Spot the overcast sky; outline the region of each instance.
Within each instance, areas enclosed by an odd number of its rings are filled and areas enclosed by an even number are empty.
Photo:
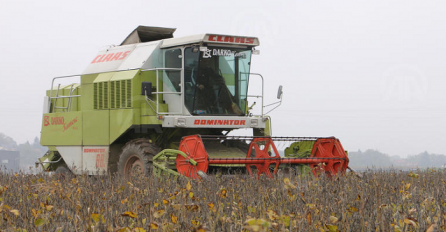
[[[371,148],[388,154],[405,156],[425,151],[446,155],[446,1],[400,0],[348,1],[344,0],[330,1],[242,1],[91,1],[30,1],[2,0],[0,11],[0,95],[0,130],[20,143],[40,135],[43,99],[53,77],[81,73],[99,50],[108,45],[119,44],[138,25],[178,28],[174,37],[205,33],[233,34],[259,37],[261,55],[253,57],[251,71],[262,74],[265,78],[266,103],[274,102],[278,85],[284,85],[283,105],[271,113],[273,120],[273,133],[277,136],[337,136],[341,141],[345,149],[352,151]]]

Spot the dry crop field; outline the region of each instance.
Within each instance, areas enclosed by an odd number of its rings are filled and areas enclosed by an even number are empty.
[[[366,172],[361,179],[351,173],[334,179],[281,175],[273,179],[262,178],[258,180],[249,176],[220,177],[212,176],[206,181],[196,181],[184,179],[152,178],[143,177],[138,179],[126,180],[111,176],[97,177],[79,176],[62,179],[55,176],[45,175],[0,174],[0,231],[7,231],[446,231],[446,192],[445,171],[427,170],[414,173],[390,172]]]

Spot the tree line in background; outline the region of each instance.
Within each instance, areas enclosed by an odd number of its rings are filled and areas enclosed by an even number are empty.
[[[391,156],[376,150],[369,149],[364,152],[360,150],[355,152],[349,152],[349,159],[350,161],[349,166],[354,169],[362,170],[366,169],[381,168],[388,169],[386,168],[405,169],[423,168],[438,167],[436,168],[446,167],[446,156],[439,154],[429,154],[427,151],[416,155],[409,155],[408,157],[404,158],[397,156]],[[28,141],[24,143],[20,144],[10,137],[0,132],[0,150],[20,151],[20,168],[23,170],[33,167],[38,158],[42,157],[48,149],[40,145],[39,137],[36,137],[32,143]]]
[[[426,151],[416,155],[410,155],[405,158],[398,156],[391,156],[373,149],[369,149],[363,152],[360,150],[356,152],[349,152],[349,166],[355,169],[363,170],[364,169],[368,169],[381,168],[386,169],[390,168],[401,169],[432,168],[437,168],[446,167],[446,156],[441,154],[431,154]]]

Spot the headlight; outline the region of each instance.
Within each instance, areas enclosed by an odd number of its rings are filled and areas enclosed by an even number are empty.
[[[180,127],[185,127],[186,125],[186,119],[184,118],[178,118],[177,121],[177,126]]]
[[[258,119],[251,119],[251,127],[258,126]]]

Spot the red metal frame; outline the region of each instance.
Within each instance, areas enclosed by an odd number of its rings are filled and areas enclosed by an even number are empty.
[[[312,150],[311,157],[307,158],[281,158],[271,137],[256,137],[251,141],[246,158],[209,158],[204,146],[202,139],[199,135],[193,135],[182,138],[179,149],[187,154],[187,158],[180,155],[177,156],[176,163],[177,171],[183,175],[195,179],[199,179],[197,172],[202,171],[206,173],[209,164],[246,164],[247,172],[252,175],[251,165],[256,168],[258,177],[263,173],[268,177],[273,178],[270,168],[273,168],[273,174],[276,174],[280,164],[309,164],[315,177],[321,173],[325,173],[330,176],[345,172],[348,166],[348,158],[339,140],[335,138],[320,138],[316,140]],[[192,165],[188,160],[192,159],[197,162],[196,166]]]
[[[176,162],[177,171],[181,174],[185,176],[189,177],[193,179],[199,179],[198,171],[202,171],[206,173],[209,165],[208,160],[208,155],[205,149],[202,141],[199,135],[190,135],[192,136],[187,136],[183,138],[179,146],[179,150],[187,154],[188,157],[186,158],[180,155],[177,155]],[[197,162],[196,166],[192,165],[188,160],[192,159]]]
[[[329,162],[325,162],[317,164],[309,164],[312,169],[312,171],[315,176],[319,173],[324,172],[329,175],[335,175],[340,172],[345,172],[348,166],[349,161],[345,151],[342,146],[339,140],[333,137],[334,138],[321,138],[316,141],[313,147],[312,152],[312,157],[320,157],[331,158]]]
[[[250,144],[246,159],[251,159],[252,152],[253,148],[255,152],[255,158],[264,159],[264,162],[260,164],[253,164],[257,170],[257,175],[265,174],[267,177],[272,178],[270,170],[270,166],[274,164],[274,174],[276,174],[280,163],[280,155],[277,150],[271,138],[254,138]],[[246,163],[246,167],[249,174],[252,175],[251,165],[247,164]],[[273,156],[277,159],[269,159],[273,157],[269,153],[271,150],[274,151],[275,156]]]

